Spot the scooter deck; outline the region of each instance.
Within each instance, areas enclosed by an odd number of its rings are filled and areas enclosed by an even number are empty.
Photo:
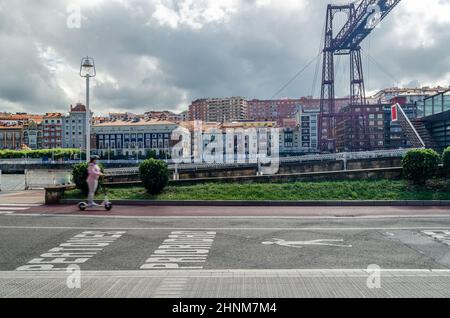
[[[78,208],[82,211],[90,211],[103,210],[110,211],[113,207],[114,206],[110,203],[105,203],[101,205],[95,206],[87,206],[89,205],[85,202],[81,202],[78,204]]]

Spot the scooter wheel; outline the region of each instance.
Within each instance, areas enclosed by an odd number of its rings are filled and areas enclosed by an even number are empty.
[[[80,203],[79,202],[78,207],[80,211],[85,211],[87,208],[87,204],[85,203]]]
[[[112,203],[107,203],[109,204],[105,204],[105,210],[110,211],[111,211],[113,207]]]

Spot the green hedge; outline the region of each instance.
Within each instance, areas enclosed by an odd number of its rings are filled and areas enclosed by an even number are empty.
[[[169,173],[168,166],[165,162],[153,159],[148,159],[141,163],[139,167],[140,178],[143,183],[145,188],[149,194],[153,195],[157,195],[161,193],[167,185],[169,180]]]
[[[20,159],[25,158],[38,159],[45,158],[45,157],[50,159],[54,158],[55,160],[62,159],[69,159],[73,158],[76,154],[78,159],[81,153],[80,149],[46,149],[44,150],[22,150],[18,151],[12,150],[0,150],[0,159]]]
[[[443,164],[443,171],[446,177],[450,177],[450,147],[448,147],[448,148],[444,150],[442,158]]]
[[[403,175],[406,179],[411,181],[416,184],[424,184],[428,180],[436,176],[438,171],[441,158],[439,154],[435,151],[430,149],[422,149],[420,150],[413,150],[409,151],[402,161],[403,167]]]

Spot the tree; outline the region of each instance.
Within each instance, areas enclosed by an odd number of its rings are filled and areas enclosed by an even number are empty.
[[[444,174],[446,177],[450,177],[450,147],[448,147],[448,148],[444,150],[442,158],[444,169]]]

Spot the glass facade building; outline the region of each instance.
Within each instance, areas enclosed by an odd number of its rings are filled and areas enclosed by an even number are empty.
[[[425,117],[433,115],[442,113],[450,110],[450,90],[443,92],[436,95],[425,98],[423,102],[418,102],[418,117]]]
[[[422,102],[418,104],[418,114],[422,119],[427,129],[438,146],[442,150],[450,146],[450,90],[428,97]]]

